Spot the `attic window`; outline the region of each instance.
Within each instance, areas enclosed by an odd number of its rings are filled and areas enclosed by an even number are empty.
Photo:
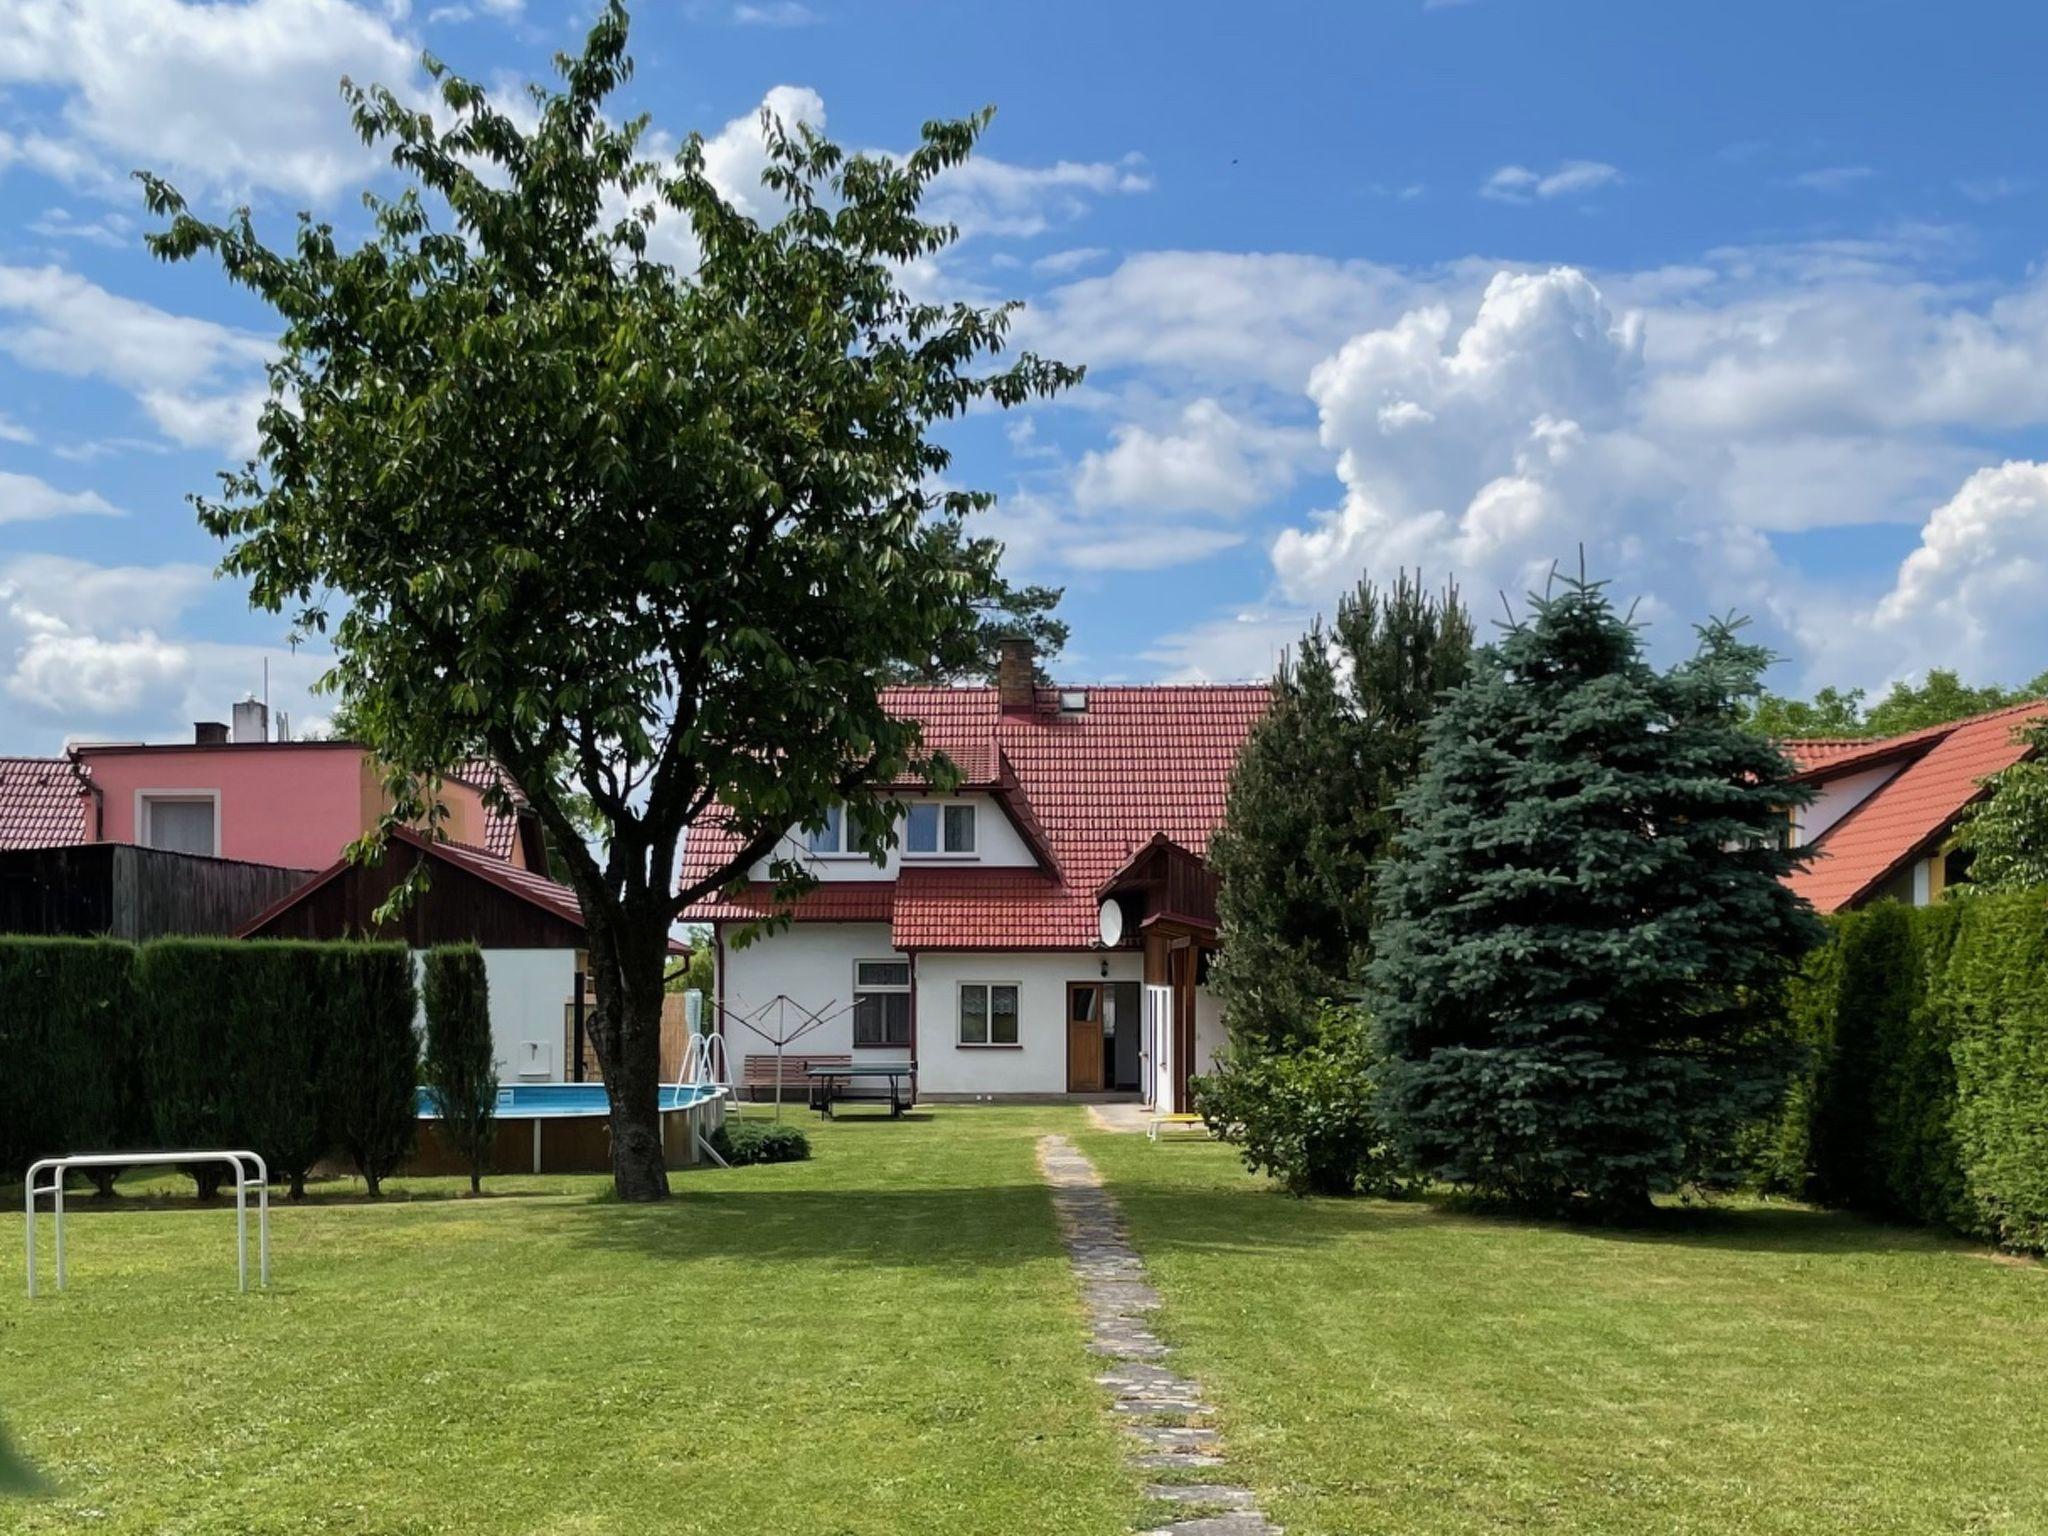
[[[905,844],[906,852],[911,855],[971,855],[976,847],[975,808],[972,803],[944,803],[922,802],[908,807]]]
[[[1061,713],[1076,713],[1085,712],[1088,706],[1088,694],[1081,690],[1062,690],[1058,696],[1058,706]]]

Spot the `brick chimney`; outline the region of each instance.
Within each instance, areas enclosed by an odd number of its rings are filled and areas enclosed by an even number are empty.
[[[227,744],[229,740],[229,727],[225,722],[203,721],[194,723],[194,742],[199,745],[212,745]]]
[[[996,683],[1001,710],[1005,713],[1031,713],[1036,705],[1035,652],[1033,641],[1027,636],[1005,636],[999,642],[999,656]]]

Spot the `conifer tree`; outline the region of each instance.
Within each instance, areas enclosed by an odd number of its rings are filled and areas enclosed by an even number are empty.
[[[1561,580],[1495,643],[1477,653],[1471,680],[1448,696],[1427,729],[1426,765],[1406,798],[1400,853],[1383,871],[1372,977],[1390,1130],[1416,1169],[1539,1209],[1623,1216],[1644,1210],[1651,1195],[1713,1168],[1740,1125],[1768,1109],[1785,1080],[1775,1005],[1795,962],[1820,935],[1814,914],[1781,881],[1805,856],[1784,846],[1786,809],[1804,801],[1777,749],[1739,723],[1770,656],[1726,620],[1702,627],[1696,656],[1664,673],[1647,664],[1636,627],[1613,609],[1599,582]]]
[[[1472,626],[1452,587],[1433,595],[1404,572],[1386,595],[1365,580],[1340,603],[1330,631],[1318,621],[1274,680],[1271,710],[1249,737],[1235,769],[1224,819],[1210,844],[1209,859],[1220,877],[1219,911],[1224,943],[1211,978],[1224,1002],[1233,1047],[1240,1052],[1288,1048],[1312,1040],[1321,1000],[1356,997],[1370,952],[1375,867],[1388,851],[1396,826],[1395,801],[1420,764],[1423,725],[1440,693],[1464,679],[1471,648]]]

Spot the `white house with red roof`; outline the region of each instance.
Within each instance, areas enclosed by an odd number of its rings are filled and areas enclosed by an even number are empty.
[[[1804,739],[1782,743],[1802,782],[1817,790],[1814,802],[1793,816],[1792,844],[1814,849],[1811,865],[1787,880],[1821,912],[1833,912],[1888,898],[1924,906],[1967,877],[1967,856],[1953,847],[1953,832],[1964,811],[1988,794],[1987,779],[2032,754],[2019,732],[2048,718],[2048,702],[2033,702],[1883,739]]]
[[[1166,1108],[1185,1109],[1187,1077],[1204,1069],[1223,1037],[1220,1008],[1205,979],[1216,941],[1215,880],[1204,860],[1239,749],[1268,704],[1266,686],[1036,687],[1028,643],[1006,646],[995,687],[892,687],[886,707],[923,725],[925,748],[945,753],[963,776],[958,789],[940,796],[913,782],[893,787],[905,810],[897,844],[880,865],[847,847],[837,815],[815,834],[792,828],[782,851],[807,863],[820,884],[791,907],[789,924],[741,948],[735,935],[774,911],[767,859],[741,885],[686,912],[683,920],[710,924],[717,947],[715,1008],[735,1074],[746,1057],[772,1057],[770,1039],[810,1016],[826,1021],[790,1047],[789,1055],[915,1062],[921,1093],[942,1098],[1138,1093]],[[682,868],[686,884],[712,874],[738,846],[712,814],[689,838]]]

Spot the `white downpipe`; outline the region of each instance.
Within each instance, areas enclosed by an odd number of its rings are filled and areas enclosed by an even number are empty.
[[[267,1164],[259,1154],[245,1150],[79,1154],[44,1159],[32,1164],[24,1181],[27,1293],[32,1300],[37,1294],[37,1198],[51,1195],[57,1291],[65,1290],[67,1279],[64,1227],[66,1177],[71,1170],[101,1167],[159,1166],[195,1163],[226,1163],[234,1170],[236,1207],[238,1287],[244,1292],[248,1290],[247,1195],[252,1186],[257,1192],[259,1213],[259,1285],[269,1287],[268,1192]],[[45,1172],[52,1176],[48,1185],[37,1182]],[[253,1163],[255,1176],[248,1175]]]

